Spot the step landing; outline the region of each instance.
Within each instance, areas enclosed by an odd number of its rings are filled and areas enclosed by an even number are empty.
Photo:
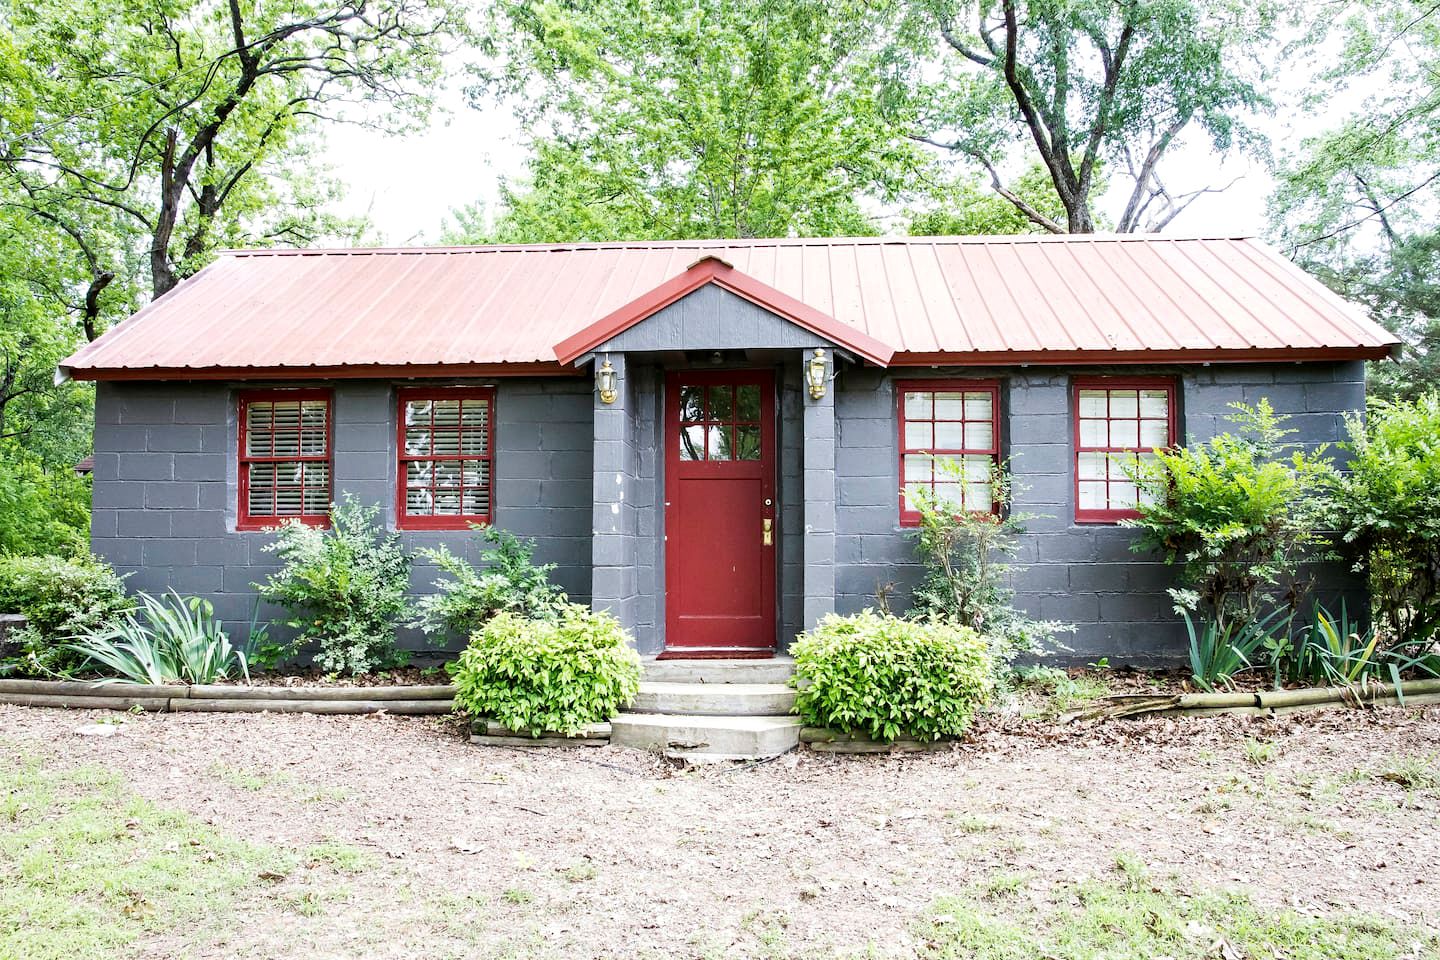
[[[648,656],[643,662],[643,679],[647,681],[671,683],[728,684],[784,684],[794,674],[794,660],[788,657],[778,657],[762,659],[679,659],[659,660]]]
[[[634,713],[745,717],[750,716],[773,716],[789,714],[794,708],[795,691],[783,683],[731,683],[666,682],[645,680],[641,682],[639,693],[628,709]]]
[[[666,756],[695,763],[763,759],[783,754],[797,747],[801,722],[795,716],[710,716],[700,715],[623,713],[611,721],[611,744],[659,752]]]

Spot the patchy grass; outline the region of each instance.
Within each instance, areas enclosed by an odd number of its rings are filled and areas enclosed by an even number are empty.
[[[1028,718],[1054,718],[1065,712],[1077,709],[1110,694],[1110,687],[1102,678],[1092,673],[1085,673],[1073,676],[1065,671],[1054,667],[1032,667],[1019,670],[1015,675],[1016,698],[1022,715]]]
[[[1116,860],[1115,877],[1058,883],[1037,898],[997,897],[988,883],[963,895],[938,899],[920,932],[927,944],[926,957],[974,960],[1147,960],[1157,957],[1191,960],[1240,957],[1283,957],[1287,960],[1333,960],[1337,957],[1360,956],[1381,960],[1431,956],[1440,948],[1440,938],[1413,932],[1391,922],[1362,914],[1341,914],[1319,918],[1288,911],[1262,911],[1247,896],[1235,892],[1179,890],[1173,884],[1157,882],[1138,859],[1122,854]]]
[[[1264,741],[1253,738],[1246,738],[1244,742],[1244,754],[1246,761],[1252,765],[1259,766],[1273,762],[1279,755],[1279,748],[1273,741]]]
[[[168,812],[128,793],[115,776],[88,767],[54,772],[29,757],[0,757],[0,790],[4,795],[4,830],[0,830],[0,958],[18,960],[114,958],[138,940],[178,925],[193,929],[226,914],[243,894],[265,882],[261,875],[279,875],[291,868],[291,858],[276,851],[229,838],[187,816]]]
[[[1440,765],[1437,765],[1437,754],[1428,756],[1404,756],[1391,758],[1383,767],[1373,773],[1374,779],[1396,784],[1406,790],[1421,791],[1430,791],[1440,789]]]

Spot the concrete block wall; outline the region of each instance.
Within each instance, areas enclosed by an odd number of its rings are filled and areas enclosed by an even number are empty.
[[[1343,439],[1342,411],[1364,408],[1363,364],[1241,365],[1141,370],[1056,369],[1052,368],[927,370],[919,376],[1000,379],[1003,449],[1016,477],[1015,511],[1032,515],[1014,561],[1013,580],[1018,605],[1034,617],[1076,623],[1077,632],[1060,638],[1069,649],[1057,652],[1057,659],[1082,662],[1104,656],[1116,663],[1174,662],[1184,656],[1183,631],[1165,589],[1174,584],[1174,570],[1154,558],[1131,552],[1134,533],[1119,526],[1075,523],[1070,387],[1073,374],[1176,375],[1183,433],[1200,441],[1226,429],[1229,402],[1253,403],[1266,396],[1279,413],[1291,415],[1297,441],[1311,445]],[[874,605],[877,587],[892,582],[898,590],[892,606],[903,610],[921,571],[914,561],[914,540],[898,521],[898,431],[893,382],[906,373],[847,368],[837,383],[838,487],[836,554],[836,604],[843,613]],[[1363,609],[1363,596],[1354,578],[1338,563],[1316,568],[1316,596],[1330,601],[1347,594],[1352,610]]]
[[[238,491],[236,400],[239,384],[197,383],[100,383],[97,388],[92,529],[92,548],[128,577],[129,589],[155,593],[170,589],[211,598],[219,615],[242,636],[255,609],[255,584],[277,568],[273,555],[262,548],[274,538],[260,531],[235,531]],[[557,563],[553,577],[575,600],[590,601],[592,446],[591,382],[585,378],[499,380],[496,384],[495,523],[517,534],[537,539],[536,561]],[[396,384],[379,381],[343,381],[324,385],[333,390],[334,488],[379,505],[386,527],[395,527]],[[477,561],[483,542],[469,531],[406,531],[402,537],[409,550],[445,544],[453,551]],[[417,556],[411,586],[417,594],[430,591],[436,570]],[[417,649],[426,646],[419,636],[405,635],[402,642]],[[279,612],[261,607],[262,620]]]
[[[837,411],[835,390],[827,388],[823,396],[812,398],[807,387],[802,398],[803,477],[804,519],[803,538],[803,624],[806,629],[813,627],[826,615],[835,611],[837,582],[835,564],[837,475],[836,449],[837,443]],[[824,358],[828,369],[833,370],[834,356],[831,350],[817,350]],[[809,364],[811,351],[805,351],[797,358],[800,364]]]
[[[632,633],[637,628],[639,595],[638,552],[639,514],[643,508],[639,486],[640,458],[636,440],[641,415],[641,393],[623,354],[606,354],[617,374],[617,397],[611,404],[602,403],[597,392],[592,398],[594,451],[592,497],[592,608],[609,612]]]

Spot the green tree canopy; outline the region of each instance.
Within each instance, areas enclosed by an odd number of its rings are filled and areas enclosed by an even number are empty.
[[[1273,59],[1279,4],[1264,0],[913,0],[902,43],[912,44],[917,56],[903,82],[917,102],[921,138],[967,160],[988,177],[994,190],[1033,223],[1048,232],[1091,232],[1097,228],[1098,171],[1103,163],[1132,184],[1114,228],[1123,232],[1162,229],[1209,187],[1177,194],[1161,178],[1162,161],[1190,130],[1198,131],[1219,151],[1259,139],[1246,121],[1265,106],[1265,62]],[[1064,215],[1034,206],[1004,174],[1021,155],[1044,165]],[[926,79],[937,50],[946,54],[940,78]]]
[[[1271,202],[1272,233],[1288,254],[1339,293],[1367,306],[1372,316],[1407,341],[1401,363],[1383,363],[1373,368],[1374,392],[1391,397],[1414,397],[1440,387],[1440,7],[1415,0],[1369,0],[1348,6],[1348,14],[1335,22],[1341,51],[1317,83],[1314,110],[1326,110],[1344,90],[1370,89],[1353,113],[1307,141],[1285,158]]]
[[[476,97],[503,90],[516,98],[522,118],[537,132],[527,180],[507,187],[493,229],[468,239],[533,240],[783,236],[873,233],[872,215],[881,203],[899,198],[923,175],[924,157],[887,113],[886,15],[883,6],[854,0],[502,0],[495,9],[505,68],[482,76]],[[475,226],[474,209],[460,219]]]

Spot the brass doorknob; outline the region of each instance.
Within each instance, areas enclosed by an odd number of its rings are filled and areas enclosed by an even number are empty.
[[[773,544],[773,536],[772,532],[773,524],[773,520],[769,518],[762,519],[762,545],[769,546]]]

